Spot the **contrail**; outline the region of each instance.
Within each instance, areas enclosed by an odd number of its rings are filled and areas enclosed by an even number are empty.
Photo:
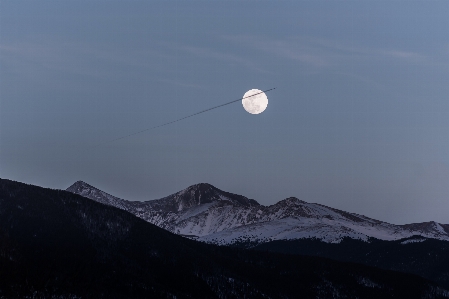
[[[175,123],[180,121],[191,117],[211,110],[243,100],[245,98],[253,97],[253,96],[270,91],[275,89],[276,88],[273,88],[266,90],[246,97],[231,101],[227,103],[212,107],[190,115],[188,116],[183,117],[179,119],[172,121],[159,125],[149,128],[133,133],[111,140],[101,143],[89,148],[90,149],[98,147],[102,145],[110,143],[126,138],[154,129],[165,126],[170,124]]]

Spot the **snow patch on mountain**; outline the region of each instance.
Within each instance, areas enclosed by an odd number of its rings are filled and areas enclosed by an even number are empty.
[[[401,242],[402,245],[413,243],[418,243],[423,242],[429,239],[423,238],[411,238],[413,239],[408,239]]]

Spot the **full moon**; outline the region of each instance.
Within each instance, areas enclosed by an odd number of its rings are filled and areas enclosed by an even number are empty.
[[[268,99],[266,95],[263,91],[256,89],[251,89],[245,93],[242,100],[242,104],[245,110],[250,113],[253,114],[259,114],[263,112],[267,107],[268,103]]]

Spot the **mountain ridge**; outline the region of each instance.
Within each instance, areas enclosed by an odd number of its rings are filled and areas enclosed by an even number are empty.
[[[272,205],[266,206],[260,204],[255,200],[249,199],[244,196],[223,191],[210,184],[204,183],[196,184],[163,198],[141,202],[134,202],[117,198],[86,183],[79,181],[66,189],[72,193],[76,193],[94,200],[126,210],[147,221],[175,233],[194,237],[201,241],[223,245],[244,242],[252,242],[261,243],[276,240],[283,240],[309,238],[317,238],[327,242],[336,243],[347,237],[366,241],[373,237],[382,240],[397,240],[415,235],[449,241],[449,225],[437,223],[432,221],[428,222],[396,225],[370,218],[366,216],[337,209],[319,204],[306,202],[295,197],[289,197]]]

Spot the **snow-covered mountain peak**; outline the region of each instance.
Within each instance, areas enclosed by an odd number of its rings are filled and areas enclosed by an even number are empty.
[[[191,186],[166,198],[173,198],[177,205],[176,210],[181,211],[188,209],[195,206],[199,206],[203,204],[211,203],[216,201],[221,200],[219,189],[209,184],[205,183],[199,183]]]
[[[304,218],[323,219],[321,218],[334,219],[341,218],[341,215],[332,209],[322,205],[311,203],[306,202],[294,197],[290,197],[280,201],[273,205],[267,207],[264,214],[263,220],[269,221],[277,219],[290,218]]]
[[[171,202],[174,211],[182,211],[205,204],[217,202],[222,202],[222,204],[227,204],[235,206],[248,207],[255,206],[259,206],[259,203],[254,200],[247,198],[243,196],[226,192],[219,189],[210,184],[205,183],[201,183],[190,186],[181,191],[159,200],[161,202]]]
[[[299,199],[295,197],[289,197],[285,199],[278,202],[277,204],[296,205],[299,204],[305,204],[306,202]]]
[[[186,192],[197,191],[201,192],[205,192],[219,190],[219,189],[212,185],[208,183],[197,183],[199,184],[195,184],[188,187],[183,190],[182,190],[178,193]]]
[[[76,182],[68,188],[65,190],[87,197],[90,197],[86,195],[88,195],[94,193],[101,193],[108,194],[94,187],[83,181],[80,180]]]
[[[76,182],[65,190],[91,199],[98,202],[108,205],[114,206],[120,208],[124,210],[130,211],[129,202],[125,200],[119,198],[100,190],[85,182],[80,180]]]
[[[415,223],[403,225],[402,226],[403,228],[410,231],[417,231],[424,235],[428,235],[428,234],[441,236],[448,235],[449,235],[449,224],[441,224],[434,221],[429,221],[431,222]]]
[[[68,188],[67,187],[67,191],[69,191],[74,192],[71,190],[76,190],[88,188],[92,188],[96,189],[96,188],[92,186],[81,180],[80,180],[78,181],[77,181]]]

